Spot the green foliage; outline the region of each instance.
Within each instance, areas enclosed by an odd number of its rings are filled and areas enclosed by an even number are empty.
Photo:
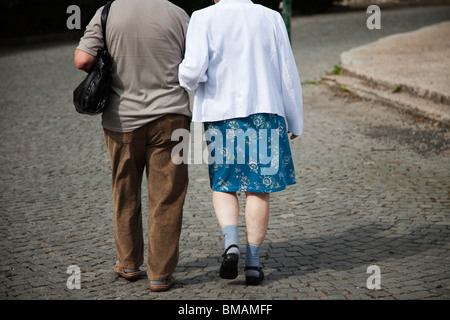
[[[401,92],[401,86],[400,85],[396,85],[394,89],[393,88],[392,93],[396,93]]]
[[[338,65],[334,65],[334,67],[332,73],[334,75],[340,75],[342,72],[342,68]]]

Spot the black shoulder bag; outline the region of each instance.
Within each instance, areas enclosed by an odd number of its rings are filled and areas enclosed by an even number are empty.
[[[112,68],[112,58],[108,51],[106,40],[106,23],[112,1],[109,1],[103,8],[101,16],[101,21],[104,44],[104,48],[98,50],[95,63],[86,77],[73,92],[73,102],[77,111],[82,114],[95,115],[102,113],[108,105],[111,90]]]

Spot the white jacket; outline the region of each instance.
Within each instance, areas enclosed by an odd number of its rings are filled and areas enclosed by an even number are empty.
[[[193,13],[187,31],[185,58],[179,66],[179,79],[181,86],[189,90],[196,90],[193,109],[193,121],[206,122],[245,117],[257,113],[268,113],[277,114],[286,118],[289,131],[296,135],[301,134],[303,126],[303,108],[301,83],[285,25],[280,14],[263,6],[254,4],[249,0],[222,0],[218,3]]]

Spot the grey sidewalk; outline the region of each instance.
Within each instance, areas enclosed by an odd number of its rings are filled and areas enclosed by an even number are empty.
[[[166,293],[150,293],[146,277],[133,283],[114,276],[112,269],[115,261],[110,183],[110,166],[99,118],[82,116],[75,112],[71,100],[72,89],[85,75],[73,68],[73,53],[76,43],[62,44],[14,52],[0,56],[0,228],[0,299],[185,300],[246,300],[263,299],[286,300],[309,299],[329,300],[334,299],[362,300],[379,299],[450,299],[450,156],[449,131],[425,120],[420,121],[377,102],[368,101],[324,85],[304,84],[305,132],[292,146],[298,184],[272,196],[270,224],[261,259],[267,278],[260,287],[245,286],[241,263],[237,280],[229,281],[218,278],[218,270],[223,244],[212,206],[206,164],[192,164],[180,246],[180,260],[175,275],[178,283]],[[308,39],[311,35],[310,24],[318,24],[313,39],[322,42],[307,48],[296,40],[293,44],[296,55],[313,58],[318,48],[331,42],[328,38],[316,36],[329,33],[337,20],[346,31],[354,25],[350,19],[364,20],[366,13],[346,15],[328,15],[295,20],[295,39]],[[80,289],[70,289],[68,269],[72,264],[80,267]],[[380,289],[371,289],[370,266],[378,266],[381,274]],[[427,16],[432,22],[438,11],[407,11],[413,16]],[[307,74],[314,75],[317,60],[300,65]],[[244,219],[240,218],[240,242],[245,243]],[[327,54],[333,50],[322,48]],[[144,195],[143,206],[148,206]]]
[[[450,22],[444,22],[410,32],[393,35],[381,39],[375,42],[346,51],[341,56],[342,76],[326,76],[325,80],[334,81],[341,89],[350,91],[366,98],[382,102],[410,113],[436,121],[446,126],[450,126],[450,36]]]

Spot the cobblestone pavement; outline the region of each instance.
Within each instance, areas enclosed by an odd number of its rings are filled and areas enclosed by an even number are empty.
[[[190,185],[186,201],[179,264],[175,274],[178,283],[167,293],[151,293],[145,277],[133,283],[113,275],[112,268],[115,260],[110,183],[110,166],[98,117],[77,115],[71,103],[72,89],[83,77],[83,73],[75,71],[72,63],[74,42],[20,51],[0,56],[0,209],[2,220],[0,227],[0,299],[169,299],[279,299],[450,299],[449,217],[450,207],[450,166],[449,131],[380,105],[361,100],[345,92],[335,91],[323,85],[304,84],[305,116],[305,132],[292,145],[298,184],[272,196],[270,224],[261,259],[267,278],[260,287],[246,287],[242,269],[237,279],[229,281],[218,278],[219,259],[223,248],[221,236],[212,207],[206,164],[190,165]],[[71,265],[80,267],[80,289],[68,289],[68,270]],[[369,266],[378,266],[380,273],[380,289],[370,289],[372,284]],[[245,244],[244,219],[240,218],[240,241]],[[322,19],[340,19],[336,14]],[[304,24],[301,17],[295,23]]]

